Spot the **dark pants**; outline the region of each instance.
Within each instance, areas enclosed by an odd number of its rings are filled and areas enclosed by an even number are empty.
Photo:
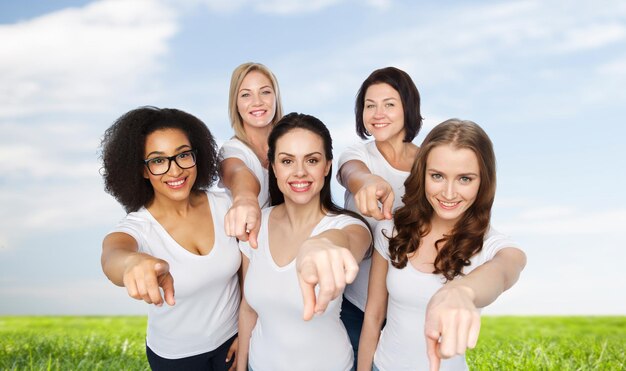
[[[359,340],[364,319],[364,313],[347,299],[343,297],[340,317],[347,331],[354,353],[354,369],[356,369],[358,353]]]
[[[237,335],[235,335],[216,349],[209,352],[193,356],[177,359],[168,359],[160,357],[156,354],[146,345],[146,353],[151,369],[155,371],[182,370],[227,371],[234,361],[233,356],[228,363],[225,361],[232,342],[236,339]]]

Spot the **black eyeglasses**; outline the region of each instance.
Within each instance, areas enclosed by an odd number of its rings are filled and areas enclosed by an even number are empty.
[[[156,175],[160,175],[164,174],[168,172],[171,166],[171,161],[174,160],[178,166],[182,169],[186,169],[194,167],[196,164],[196,150],[189,150],[180,153],[176,155],[168,157],[157,157],[145,160],[144,162],[151,174]]]

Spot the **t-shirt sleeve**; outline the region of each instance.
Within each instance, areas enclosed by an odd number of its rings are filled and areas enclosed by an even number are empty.
[[[253,165],[250,156],[250,151],[246,150],[245,146],[246,145],[235,139],[231,139],[223,144],[219,151],[219,157],[220,161],[230,158],[236,158],[242,161],[247,167],[252,169]]]
[[[343,151],[339,158],[338,163],[338,170],[344,164],[349,161],[354,160],[358,160],[364,162],[367,166],[367,160],[368,156],[366,147],[366,143],[357,143],[351,146],[350,146]]]
[[[389,237],[391,237],[393,232],[394,225],[392,220],[385,220],[378,223],[377,224],[373,232],[374,234],[374,247],[379,253],[382,257],[389,261],[390,260],[389,249]]]
[[[472,266],[478,266],[494,258],[497,252],[505,248],[510,247],[521,249],[519,245],[515,241],[505,234],[501,233],[490,227],[485,238],[482,249],[478,256],[477,255],[478,260],[472,262]]]
[[[265,205],[268,199],[268,195],[266,189],[267,185],[267,171],[263,169],[263,167],[254,153],[247,145],[237,139],[231,139],[223,144],[219,152],[219,160],[220,162],[228,158],[236,158],[242,161],[251,172],[258,180],[261,188],[261,192],[259,195],[259,201],[260,205]],[[218,181],[218,187],[222,188],[226,188],[221,179]]]
[[[361,226],[366,229],[368,229],[368,228],[365,223],[358,219],[349,215],[345,215],[341,214],[343,215],[338,215],[333,218],[332,224],[331,228],[336,229],[342,229],[348,226],[353,225],[357,225]]]
[[[336,215],[327,215],[315,228],[312,232],[310,236],[316,236],[328,230],[335,229],[342,229],[348,226],[353,225],[357,225],[362,227],[369,231],[367,225],[359,219],[356,218],[349,215],[341,214]]]
[[[135,239],[138,245],[139,251],[143,251],[146,245],[145,241],[143,237],[145,228],[145,221],[138,218],[133,217],[132,214],[129,214],[117,224],[114,228],[110,230],[108,234],[115,233],[124,233],[129,235]]]

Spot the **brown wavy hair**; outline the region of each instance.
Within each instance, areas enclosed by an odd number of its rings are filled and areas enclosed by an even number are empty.
[[[470,264],[470,258],[481,251],[485,234],[489,227],[492,206],[495,197],[496,181],[496,163],[492,143],[488,136],[478,125],[471,121],[455,119],[449,119],[436,126],[425,138],[409,175],[404,184],[406,192],[402,199],[404,206],[395,211],[394,220],[396,235],[389,238],[389,250],[392,264],[397,268],[404,268],[407,264],[409,256],[418,250],[423,237],[431,231],[431,222],[434,211],[426,196],[425,190],[426,168],[428,156],[433,148],[443,145],[450,145],[460,149],[469,149],[477,155],[480,172],[480,184],[476,200],[455,225],[450,233],[435,242],[435,246],[438,251],[434,264],[434,274],[441,274],[449,281],[462,274],[462,269]]]

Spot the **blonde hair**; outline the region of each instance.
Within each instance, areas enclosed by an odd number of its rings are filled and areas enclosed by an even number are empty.
[[[278,83],[276,78],[272,72],[263,64],[251,62],[240,64],[233,72],[231,78],[229,94],[229,116],[231,121],[231,125],[234,131],[236,138],[248,144],[247,136],[244,129],[243,120],[238,111],[237,103],[238,93],[239,89],[244,78],[252,71],[258,71],[267,77],[270,81],[275,94],[276,104],[275,114],[270,125],[273,126],[283,117],[283,111]]]

